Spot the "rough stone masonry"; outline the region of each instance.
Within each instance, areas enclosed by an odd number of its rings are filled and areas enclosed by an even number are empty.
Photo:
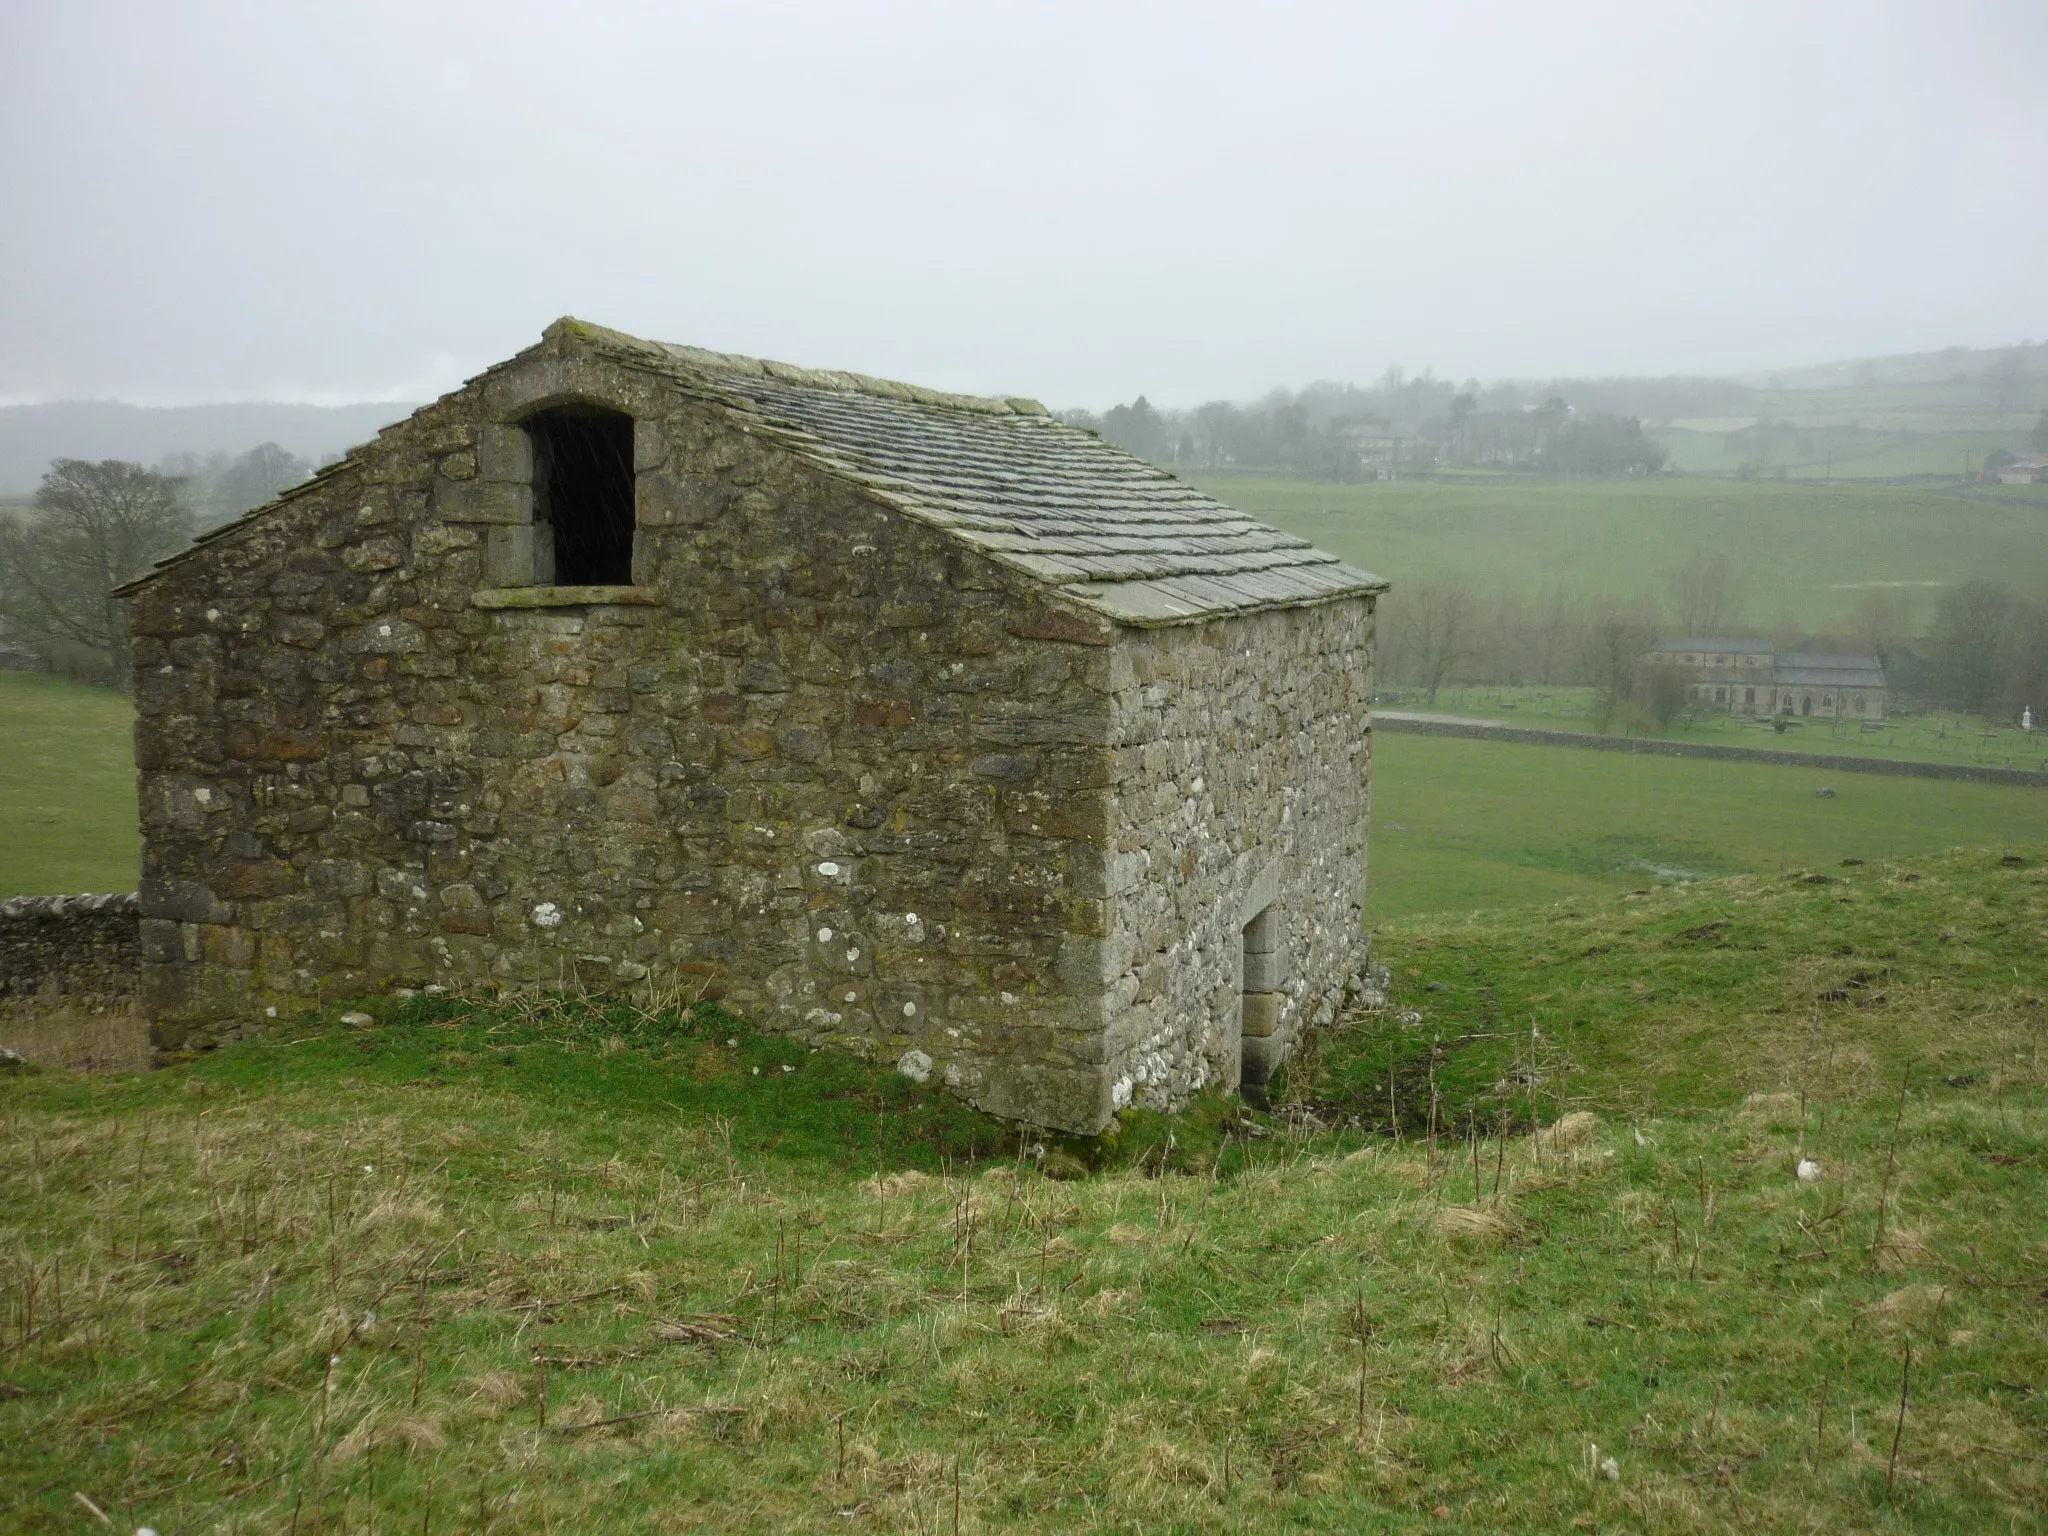
[[[1131,1101],[1172,1107],[1201,1086],[1261,1084],[1308,1024],[1328,1015],[1363,964],[1374,600],[1384,583],[1226,507],[1025,401],[977,399],[658,344],[563,320],[540,343],[397,424],[313,480],[203,540],[131,586],[143,830],[142,993],[164,1046],[191,1048],[309,1005],[404,986],[684,987],[780,1030],[881,1055],[1001,1116],[1089,1134]]]
[[[0,1023],[29,1021],[57,1012],[92,1015],[128,1013],[135,1006],[138,957],[137,896],[130,894],[21,897],[0,901]]]

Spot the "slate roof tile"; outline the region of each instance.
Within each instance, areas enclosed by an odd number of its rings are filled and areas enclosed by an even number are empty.
[[[952,396],[843,373],[818,372],[586,330],[645,359],[659,357],[679,381],[737,403],[790,446],[907,513],[1056,588],[1060,595],[1126,623],[1152,626],[1381,591],[1386,583],[1305,542],[1220,503],[1167,473],[1053,417],[1031,401]]]

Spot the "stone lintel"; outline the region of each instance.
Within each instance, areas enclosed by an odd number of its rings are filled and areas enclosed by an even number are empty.
[[[490,610],[539,609],[562,607],[604,605],[660,606],[663,601],[661,593],[650,587],[593,585],[589,586],[538,586],[487,588],[475,591],[470,600],[475,608]]]

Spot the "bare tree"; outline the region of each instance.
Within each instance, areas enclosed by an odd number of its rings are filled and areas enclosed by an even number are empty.
[[[1103,415],[1100,430],[1105,439],[1133,454],[1157,462],[1163,457],[1172,437],[1171,426],[1145,396],[1139,395],[1131,404],[1114,406]]]
[[[1533,650],[1527,600],[1519,590],[1507,588],[1492,590],[1483,601],[1474,599],[1471,643],[1462,672],[1468,679],[1519,686],[1536,680],[1528,674]]]
[[[30,641],[70,640],[104,654],[115,686],[128,687],[130,652],[125,606],[111,590],[184,542],[189,528],[174,479],[125,461],[54,460],[35,496],[35,515],[0,523],[0,606],[14,631]]]
[[[1401,596],[1402,635],[1418,682],[1427,690],[1429,702],[1434,705],[1440,688],[1470,649],[1473,614],[1472,591],[1461,581],[1440,578],[1421,582],[1409,587]]]
[[[1686,636],[1703,637],[1718,636],[1735,623],[1739,615],[1740,582],[1726,558],[1699,553],[1669,573],[1668,584],[1675,603],[1681,629]]]
[[[1537,663],[1537,681],[1549,685],[1567,682],[1578,658],[1571,654],[1573,638],[1580,625],[1583,605],[1579,595],[1561,584],[1543,596],[1533,628],[1533,648]]]
[[[1881,659],[1887,656],[1911,634],[1911,598],[1904,591],[1874,588],[1859,594],[1849,616],[1849,631],[1864,648]]]
[[[1655,627],[1641,611],[1604,607],[1594,613],[1587,624],[1582,645],[1582,661],[1587,679],[1594,691],[1592,717],[1596,730],[1605,733],[1617,712],[1635,691],[1648,650],[1655,643]]]
[[[2008,720],[2018,720],[2025,710],[2031,709],[2038,719],[2048,698],[2048,606],[2025,602],[2009,636],[2007,664],[2004,668],[2004,685],[1999,705]]]
[[[1227,401],[1218,400],[1205,403],[1196,408],[1193,414],[1199,431],[1199,439],[1207,470],[1214,471],[1221,468],[1227,452],[1227,440],[1237,415],[1236,408]]]
[[[1996,409],[2003,411],[2017,410],[2023,406],[2032,379],[2023,361],[2018,355],[2006,355],[1985,369],[1982,376],[1988,393],[1992,396]]]
[[[1963,583],[1943,593],[1928,640],[1947,701],[1970,713],[1985,713],[2000,699],[2011,651],[2025,630],[2026,604],[2015,592],[1999,583],[1979,579]]]
[[[1692,700],[1693,674],[1685,667],[1669,663],[1658,663],[1645,668],[1640,680],[1643,701],[1651,717],[1660,729],[1667,729],[1688,707]]]

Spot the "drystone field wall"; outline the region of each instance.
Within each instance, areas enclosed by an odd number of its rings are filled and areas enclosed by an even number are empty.
[[[886,1054],[1000,1114],[1085,1131],[1106,1118],[1099,991],[1073,990],[1075,952],[1104,937],[1113,635],[1108,623],[1043,606],[1038,588],[787,454],[665,380],[598,357],[526,354],[390,430],[335,471],[160,573],[133,601],[145,857],[142,897],[145,1000],[167,1046],[199,1045],[316,1001],[428,984],[680,985],[790,1032]],[[531,469],[509,424],[531,408],[573,398],[633,414],[639,510],[632,586],[571,607],[493,587],[516,562]]]
[[[1129,632],[1116,651],[1115,841],[1110,882],[1114,920],[1098,959],[1110,989],[1106,1050],[1113,1100],[1176,1102],[1204,1084],[1262,1084],[1309,1026],[1328,1022],[1368,960],[1364,926],[1373,606],[1364,598],[1189,627]],[[1245,926],[1269,908],[1272,914],[1246,955]]]
[[[1814,753],[1785,749],[1752,748],[1638,737],[1606,737],[1578,731],[1530,728],[1484,722],[1435,719],[1422,714],[1381,712],[1377,717],[1383,729],[1399,732],[1664,756],[1705,758],[1821,770],[2048,788],[2048,772],[1895,758]]]
[[[138,978],[138,901],[134,894],[16,897],[0,903],[0,1020],[23,1020],[58,1011],[93,1014],[128,1013],[136,1006]]]

